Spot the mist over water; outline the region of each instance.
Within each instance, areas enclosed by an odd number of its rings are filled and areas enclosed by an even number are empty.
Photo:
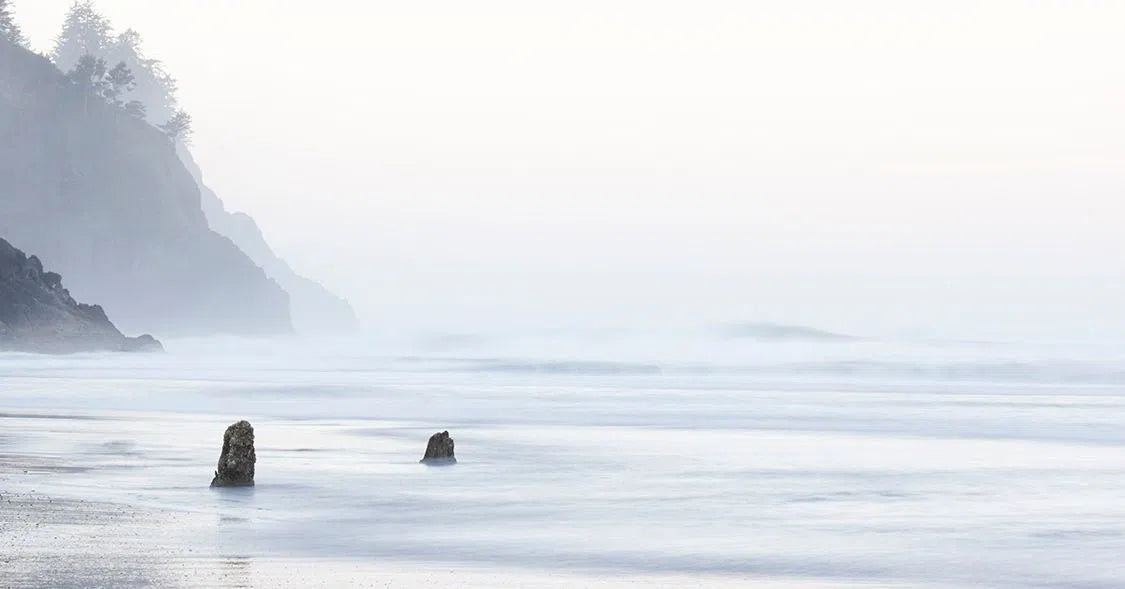
[[[1125,586],[1125,274],[1122,270],[1125,162],[1125,4],[891,0],[661,3],[641,0],[360,2],[0,0],[0,237],[14,246],[0,263],[0,349],[128,349],[126,336],[152,332],[167,353],[41,355],[0,351],[0,587],[470,586],[467,571],[484,571],[483,587],[762,586],[1111,589]],[[252,421],[257,457],[254,488],[209,489],[227,425]],[[438,468],[418,464],[430,435],[447,430],[456,441],[457,465]]]
[[[957,341],[856,336],[803,327],[756,323],[662,330],[590,329],[392,335],[350,339],[205,339],[168,341],[166,356],[1,356],[6,455],[63,455],[84,467],[63,477],[48,470],[26,476],[41,493],[187,512],[205,522],[161,540],[171,546],[246,560],[292,557],[373,559],[424,567],[466,563],[514,570],[675,573],[962,587],[1113,587],[1125,582],[1114,563],[1125,548],[1124,512],[1115,497],[1125,480],[1123,349],[1118,342]],[[222,428],[237,418],[249,418],[256,427],[259,460],[256,488],[224,492],[207,489]],[[457,441],[458,465],[435,469],[417,464],[430,433],[447,429]]]

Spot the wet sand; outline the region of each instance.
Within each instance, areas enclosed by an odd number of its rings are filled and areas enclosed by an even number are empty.
[[[779,587],[793,589],[826,589],[830,587],[874,587],[870,584],[789,580],[742,575],[636,573],[611,571],[537,570],[493,567],[471,563],[381,561],[377,559],[289,557],[254,553],[252,547],[242,552],[221,538],[223,527],[235,522],[214,513],[155,508],[151,506],[68,497],[65,479],[104,465],[71,463],[63,454],[39,452],[32,454],[0,454],[0,547],[0,588],[191,587],[251,588],[256,587],[347,587],[410,588],[423,587],[496,588],[749,587]],[[38,437],[61,433],[35,430],[39,423],[67,423],[67,434],[82,435],[91,424],[124,419],[125,415],[51,414],[38,412],[0,414],[0,430]]]
[[[190,514],[138,509],[123,505],[70,500],[34,493],[7,493],[0,500],[0,545],[5,546],[0,561],[0,588],[181,587],[187,588],[326,587],[416,588],[441,586],[471,589],[500,588],[615,588],[658,587],[677,588],[778,587],[792,589],[827,589],[833,587],[874,587],[868,584],[849,584],[757,578],[748,576],[631,574],[610,572],[586,573],[505,569],[443,563],[377,563],[354,559],[321,559],[262,557],[208,554],[209,549],[174,540],[193,528],[201,532],[208,526],[204,518]],[[9,467],[15,464],[7,457]]]
[[[800,376],[770,386],[737,370],[663,375],[562,364],[562,371],[517,368],[483,373],[473,368],[288,348],[249,355],[242,342],[204,353],[146,356],[0,357],[0,587],[697,587],[1120,588],[1124,538],[1125,390],[1115,384],[848,381],[832,386]],[[257,441],[257,487],[209,489],[226,426],[242,418],[254,424]],[[419,464],[429,436],[445,429],[457,440],[458,465],[434,469]],[[919,351],[910,366],[928,366],[933,359]]]

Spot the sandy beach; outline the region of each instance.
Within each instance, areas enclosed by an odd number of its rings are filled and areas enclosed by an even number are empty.
[[[718,367],[704,371],[668,362],[662,372],[554,361],[421,359],[269,344],[256,349],[239,342],[213,342],[160,355],[0,356],[0,588],[111,587],[896,587],[961,588],[1070,586],[1105,589],[1121,586],[1118,562],[1125,545],[1120,489],[1125,483],[1125,407],[1110,359],[1089,368],[1090,382],[1053,382],[1055,364],[1033,365],[1016,375],[997,349],[950,350],[978,354],[971,376],[995,364],[995,383],[956,378],[965,371],[922,346],[902,366],[856,375],[851,359],[884,355],[877,343],[837,348],[824,370],[847,367],[832,379]],[[253,422],[258,458],[254,488],[209,489],[226,426],[241,418]],[[430,435],[445,429],[456,439],[458,464],[439,468],[419,464]]]
[[[186,588],[333,587],[410,588],[449,586],[471,589],[502,588],[621,588],[782,587],[790,589],[827,589],[833,587],[872,587],[872,584],[788,580],[742,575],[701,575],[639,574],[616,571],[586,572],[507,569],[468,564],[423,562],[408,564],[358,559],[323,559],[253,556],[232,550],[224,555],[204,539],[213,538],[223,522],[212,515],[69,498],[35,491],[34,487],[50,478],[85,468],[67,463],[59,456],[0,455],[0,489],[0,498],[0,588],[182,587]],[[21,417],[8,414],[0,422],[8,426]]]
[[[105,450],[78,460],[65,453],[46,450],[24,454],[0,454],[0,582],[2,588],[175,587],[419,587],[452,586],[469,588],[578,587],[785,587],[795,589],[872,586],[864,583],[822,582],[750,575],[662,574],[607,570],[595,571],[505,568],[469,563],[384,560],[358,557],[320,558],[263,554],[252,546],[240,546],[230,540],[237,529],[252,526],[254,522],[205,508],[190,510],[157,507],[164,499],[156,489],[139,492],[121,486],[106,490],[106,495],[118,501],[103,501],[69,495],[72,478],[97,476],[99,470],[121,470],[128,473],[122,481],[143,479],[146,462],[130,449],[134,445],[110,441],[101,444]],[[180,429],[192,423],[180,415],[80,412],[65,413],[0,412],[0,446],[9,446],[18,435],[21,447],[58,448],[57,435],[71,440],[115,434],[122,437],[143,438],[143,431]],[[212,490],[202,481],[192,492],[203,499],[244,498],[270,489]],[[79,484],[73,495],[91,497]],[[137,498],[132,504],[118,500],[129,495]]]

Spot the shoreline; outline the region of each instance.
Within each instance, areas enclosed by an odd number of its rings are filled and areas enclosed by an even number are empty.
[[[484,563],[338,557],[280,556],[239,549],[223,539],[224,515],[168,509],[116,501],[96,501],[69,496],[52,478],[87,472],[90,468],[68,463],[61,455],[29,454],[0,454],[0,546],[7,547],[0,555],[0,588],[157,587],[385,587],[406,589],[444,585],[468,589],[571,588],[613,589],[642,587],[693,588],[776,587],[787,589],[871,588],[873,584],[834,580],[792,579],[740,574],[643,572],[618,570],[540,569]],[[64,416],[41,413],[19,415],[2,411],[3,419],[54,419]]]
[[[141,587],[227,588],[278,587],[388,587],[411,588],[445,586],[473,589],[571,588],[580,587],[610,589],[647,587],[694,588],[776,587],[788,589],[871,588],[876,584],[717,574],[679,574],[608,571],[595,572],[554,569],[535,570],[465,563],[385,561],[375,562],[357,558],[328,558],[261,556],[242,554],[210,554],[175,539],[181,534],[168,534],[169,527],[200,531],[207,527],[195,514],[139,508],[123,504],[70,499],[38,493],[0,491],[0,544],[7,547],[0,557],[0,588]],[[878,587],[908,587],[881,583]]]
[[[1121,584],[1113,565],[1125,544],[1119,489],[1123,482],[1125,400],[1120,396],[1080,386],[1044,395],[1002,385],[885,386],[894,392],[869,391],[861,381],[838,389],[772,388],[751,378],[732,382],[727,375],[653,390],[650,378],[630,374],[576,378],[569,375],[499,376],[365,362],[349,356],[326,362],[296,349],[270,360],[235,357],[103,357],[82,361],[35,358],[1,367],[0,426],[0,587],[271,587],[275,586],[474,587],[957,587]],[[209,489],[226,426],[242,418],[254,424],[258,458],[256,488],[223,491]],[[418,463],[433,432],[447,430],[457,441],[458,465],[434,470]]]

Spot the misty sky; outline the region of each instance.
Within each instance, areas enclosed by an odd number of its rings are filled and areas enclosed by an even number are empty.
[[[296,268],[349,297],[370,327],[402,322],[448,325],[486,320],[614,323],[758,320],[798,322],[838,329],[957,329],[986,322],[1012,329],[1045,322],[1079,330],[1110,326],[1125,332],[1125,204],[1125,2],[808,2],[509,1],[342,2],[98,0],[97,4],[119,30],[133,26],[180,83],[180,101],[195,119],[194,151],[208,183],[231,208],[253,214],[274,246]],[[15,0],[15,11],[36,49],[48,50],[70,0]]]

